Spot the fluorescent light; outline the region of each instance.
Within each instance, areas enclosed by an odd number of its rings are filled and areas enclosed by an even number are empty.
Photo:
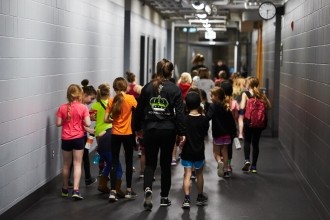
[[[198,1],[194,3],[192,3],[193,8],[197,10],[201,10],[204,9],[204,3],[201,3]]]
[[[189,21],[190,25],[192,23],[217,23],[226,24],[226,22],[227,21],[218,19],[212,20],[208,20],[208,22],[204,21],[205,20],[194,19],[190,19]]]
[[[211,7],[209,6],[211,5],[206,5],[205,8],[205,12],[209,14],[210,15],[212,11]]]
[[[207,16],[207,14],[203,13],[201,14],[196,14],[197,17],[201,19],[205,19]]]

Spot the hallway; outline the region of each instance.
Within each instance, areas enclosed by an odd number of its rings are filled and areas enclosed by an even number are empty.
[[[139,159],[135,153],[134,162],[137,171],[133,175],[133,187],[138,195],[137,199],[131,201],[122,199],[113,204],[108,204],[108,195],[102,195],[96,190],[97,184],[87,187],[81,184],[81,190],[84,200],[76,202],[69,198],[60,198],[61,178],[56,178],[49,194],[44,194],[40,200],[27,210],[19,215],[14,219],[45,219],[49,220],[58,219],[145,219],[185,219],[211,220],[215,219],[228,220],[242,219],[247,220],[297,220],[306,219],[311,220],[322,219],[318,213],[317,208],[305,191],[282,153],[283,149],[276,138],[262,137],[260,144],[260,153],[258,167],[258,174],[242,173],[241,168],[243,161],[243,151],[233,150],[233,176],[227,180],[217,177],[216,164],[213,158],[210,138],[206,140],[206,151],[207,163],[204,172],[205,183],[204,190],[209,198],[209,204],[204,207],[195,206],[196,192],[196,184],[192,182],[192,205],[190,210],[183,210],[181,206],[183,199],[182,184],[183,168],[180,164],[172,168],[172,186],[169,197],[172,202],[172,206],[165,208],[159,206],[160,196],[159,167],[156,172],[156,179],[154,183],[153,198],[154,207],[151,212],[143,210],[143,195],[142,188],[143,180],[138,179]],[[97,166],[92,165],[93,173],[97,174]]]

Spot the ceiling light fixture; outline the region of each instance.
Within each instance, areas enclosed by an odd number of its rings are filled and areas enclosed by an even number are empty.
[[[206,13],[210,15],[212,11],[211,7],[209,6],[211,5],[205,5],[205,9],[204,9]]]
[[[196,14],[197,17],[201,19],[205,19],[207,16],[207,14],[203,13],[201,14]]]
[[[201,2],[197,1],[193,3],[192,4],[193,8],[197,10],[201,10],[204,9],[204,3],[199,3]]]
[[[213,23],[226,24],[226,20],[223,20],[217,19],[215,20],[208,20],[208,23]],[[189,21],[190,25],[192,23],[207,23],[205,20],[191,19]]]

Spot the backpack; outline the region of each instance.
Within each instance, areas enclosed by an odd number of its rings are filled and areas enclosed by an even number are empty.
[[[246,106],[244,118],[249,127],[254,128],[265,128],[267,124],[266,109],[266,104],[260,99],[255,98],[252,98],[248,99]]]

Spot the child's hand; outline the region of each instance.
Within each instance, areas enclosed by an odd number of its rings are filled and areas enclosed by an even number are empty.
[[[180,146],[181,150],[186,140],[186,137],[184,136],[179,136],[179,141],[180,139],[179,144],[179,148]]]

